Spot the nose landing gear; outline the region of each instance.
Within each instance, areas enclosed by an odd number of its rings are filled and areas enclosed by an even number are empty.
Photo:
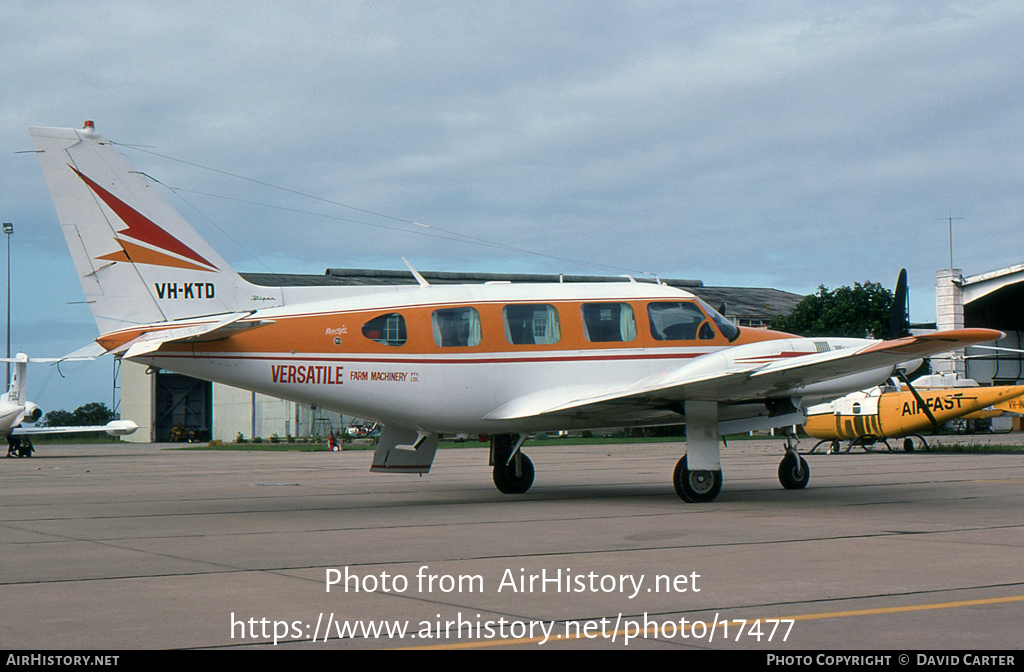
[[[521,452],[521,447],[527,435],[505,434],[491,436],[491,463],[493,467],[492,476],[494,483],[498,490],[504,494],[524,494],[532,487],[535,475],[534,466],[530,458]]]
[[[795,438],[791,434],[787,436],[786,453],[779,466],[778,474],[780,482],[786,490],[795,490],[805,488],[809,481],[810,473],[807,461],[797,453]]]

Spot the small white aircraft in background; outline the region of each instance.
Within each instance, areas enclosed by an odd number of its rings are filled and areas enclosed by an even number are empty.
[[[10,382],[7,392],[0,396],[0,437],[6,438],[8,445],[7,457],[30,457],[34,449],[27,435],[97,432],[105,432],[113,436],[120,436],[133,433],[137,428],[137,424],[129,420],[115,420],[104,425],[57,427],[23,427],[22,423],[35,423],[43,416],[42,409],[36,404],[25,399],[26,372],[28,362],[55,362],[68,360],[31,358],[20,352],[15,358],[0,358],[4,362],[12,362],[14,365]]]
[[[384,424],[370,469],[384,473],[424,473],[430,470],[440,434],[488,434],[494,483],[502,493],[524,493],[533,485],[534,467],[520,449],[530,432],[687,423],[687,452],[676,465],[672,482],[681,499],[693,502],[714,501],[722,486],[719,435],[802,423],[801,408],[811,400],[832,398],[884,382],[901,362],[1002,338],[1001,331],[965,329],[885,341],[843,338],[804,338],[761,329],[740,329],[688,291],[647,282],[501,284],[432,286],[411,267],[419,286],[285,287],[254,285],[235,272],[92,125],[87,121],[83,129],[29,128],[89,306],[101,334],[88,355],[108,353],[158,368],[316,406]],[[790,445],[778,470],[781,483],[788,489],[804,488],[810,476],[807,464]]]

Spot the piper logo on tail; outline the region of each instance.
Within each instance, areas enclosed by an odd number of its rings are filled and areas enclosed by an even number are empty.
[[[94,181],[73,167],[69,166],[104,203],[126,224],[127,228],[116,232],[116,239],[122,250],[98,257],[96,259],[197,270],[210,272],[219,270],[216,266],[156,224],[100,186]],[[126,236],[152,247],[146,247],[125,239],[120,236]]]

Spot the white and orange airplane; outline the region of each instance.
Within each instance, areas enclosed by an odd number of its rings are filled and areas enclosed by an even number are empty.
[[[883,382],[901,362],[1000,338],[998,330],[966,329],[887,341],[841,338],[801,338],[778,332],[738,328],[689,292],[654,283],[491,284],[431,286],[410,267],[419,286],[353,287],[273,287],[251,284],[235,272],[88,121],[82,129],[30,128],[32,137],[74,262],[100,335],[89,352],[111,354],[159,368],[338,411],[384,424],[371,469],[378,472],[423,473],[430,469],[441,433],[490,434],[494,483],[504,493],[524,493],[533,485],[534,467],[521,449],[529,432],[687,422],[687,449],[674,470],[673,485],[684,501],[714,501],[722,486],[720,434],[802,423],[801,407],[808,401],[834,397]],[[793,447],[788,447],[778,472],[784,487],[804,488],[810,471]]]

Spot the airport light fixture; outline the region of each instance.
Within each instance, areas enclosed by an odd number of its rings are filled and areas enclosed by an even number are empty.
[[[7,299],[6,322],[6,358],[10,360],[10,299],[11,293],[10,284],[10,242],[13,231],[13,224],[5,221],[2,225],[3,232],[6,236],[7,240]],[[6,368],[6,380],[9,384],[10,378],[10,361],[8,361]]]

